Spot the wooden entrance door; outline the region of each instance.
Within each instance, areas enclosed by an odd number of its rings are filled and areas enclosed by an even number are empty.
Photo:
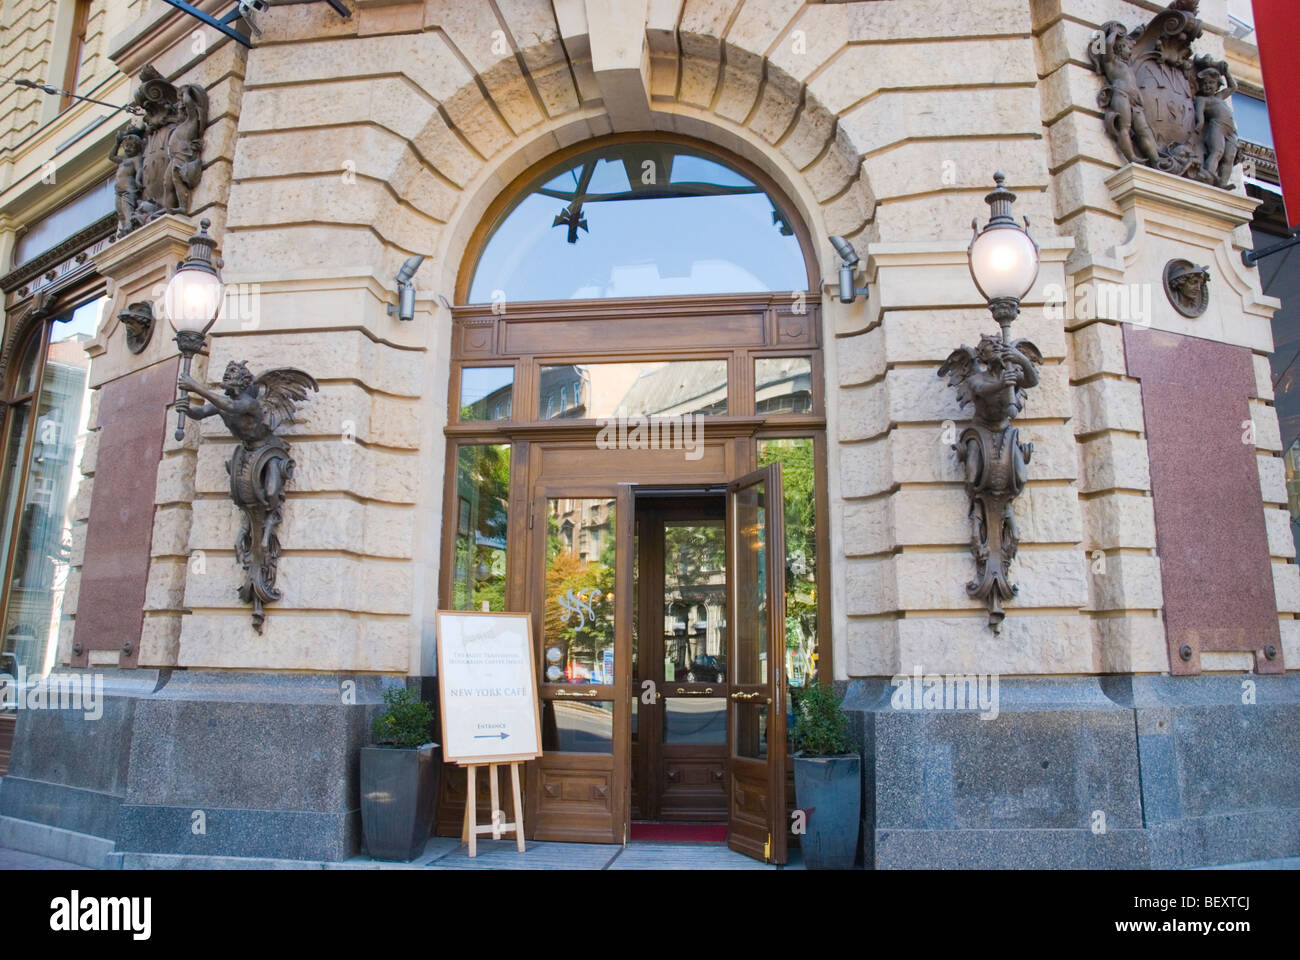
[[[638,536],[636,661],[637,677],[637,738],[634,754],[634,816],[639,819],[683,822],[725,821],[727,816],[727,661],[725,498],[721,495],[637,499]]]
[[[632,498],[629,485],[587,485],[563,483],[536,485],[529,518],[531,607],[537,618],[543,756],[530,765],[534,770],[529,789],[534,838],[621,843],[626,839],[629,768],[630,684]]]
[[[729,847],[752,857],[776,863],[786,862],[785,805],[786,714],[785,699],[785,548],[780,464],[771,464],[727,486],[729,671]]]

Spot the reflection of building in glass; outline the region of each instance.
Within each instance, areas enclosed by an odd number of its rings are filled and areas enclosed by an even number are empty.
[[[460,417],[463,421],[485,421],[508,420],[512,417],[512,383],[507,383],[479,399],[463,406]]]
[[[671,672],[670,679],[704,682],[723,682],[726,674],[726,572],[724,528],[721,521],[710,523],[667,523],[664,530],[664,621],[665,673]]]
[[[587,417],[587,400],[589,396],[589,376],[585,368],[577,365],[542,366],[540,377],[539,414],[544,419],[581,419]]]
[[[49,346],[31,440],[31,452],[24,503],[18,520],[16,549],[9,588],[4,637],[4,662],[0,668],[11,672],[23,666],[31,676],[44,674],[52,659],[62,616],[63,597],[70,565],[72,509],[80,476],[77,466],[89,360],[83,349],[89,334],[75,334]]]
[[[761,359],[755,363],[755,405],[757,414],[764,415],[783,413],[812,413],[811,361],[806,357],[787,358]]]
[[[726,363],[722,361],[685,362],[663,363],[643,370],[621,401],[616,412],[617,416],[676,416],[690,414],[713,415],[725,415],[727,411]]]

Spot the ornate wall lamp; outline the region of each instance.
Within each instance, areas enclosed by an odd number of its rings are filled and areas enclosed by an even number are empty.
[[[981,231],[976,220],[971,223],[976,233],[967,253],[971,276],[1001,328],[1001,334],[983,335],[977,348],[964,345],[953,351],[937,372],[956,388],[960,404],[973,406],[973,417],[952,446],[962,466],[969,503],[970,543],[977,570],[975,579],[966,584],[968,595],[986,602],[989,623],[996,634],[1005,615],[1001,602],[1013,598],[1019,589],[1009,580],[1009,567],[1017,552],[1019,539],[1013,512],[1013,501],[1023,490],[1034,445],[1020,443],[1013,419],[1024,409],[1028,389],[1038,384],[1037,366],[1043,362],[1039,349],[1026,339],[1011,340],[1010,325],[1019,314],[1020,302],[1037,280],[1040,251],[1025,227],[1018,225],[1010,213],[1016,195],[1005,187],[1005,174],[995,173],[996,188],[985,198],[992,215]]]
[[[164,312],[176,333],[175,339],[182,357],[182,378],[189,378],[192,358],[205,347],[207,333],[215,322],[222,304],[224,288],[219,271],[219,262],[215,262],[212,255],[217,242],[207,233],[211,221],[205,218],[200,221],[200,231],[189,239],[190,251],[168,282],[163,299]],[[175,440],[182,441],[189,396],[185,389],[179,388],[177,407],[178,415]]]
[[[164,295],[164,307],[184,361],[179,380],[177,440],[182,440],[185,416],[198,421],[216,414],[239,442],[227,463],[232,500],[244,516],[235,546],[236,559],[244,571],[244,580],[237,592],[241,602],[253,604],[252,625],[260,635],[265,616],[263,604],[281,599],[275,583],[281,547],[276,531],[282,519],[286,488],[295,467],[287,441],[277,433],[282,425],[293,422],[294,405],[319,389],[316,380],[301,370],[277,367],[254,377],[245,363],[231,361],[224,372],[220,390],[211,390],[190,376],[191,358],[202,350],[222,305],[223,285],[212,252],[216,241],[206,232],[211,223],[203,219],[198,233],[190,238],[190,252],[171,279]],[[198,394],[206,401],[191,409],[189,392]]]

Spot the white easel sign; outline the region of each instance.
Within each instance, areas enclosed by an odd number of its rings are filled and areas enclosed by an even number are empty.
[[[485,613],[462,611],[437,612],[437,647],[444,760],[463,764],[502,763],[531,760],[540,755],[540,718],[531,637],[531,619],[526,613]]]

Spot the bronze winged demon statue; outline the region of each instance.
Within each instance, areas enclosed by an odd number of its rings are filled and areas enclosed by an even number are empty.
[[[245,363],[231,361],[225,369],[220,392],[208,388],[184,373],[178,380],[179,388],[201,395],[206,402],[191,409],[186,398],[177,407],[194,421],[217,415],[239,442],[227,463],[232,500],[244,516],[235,551],[246,578],[238,591],[241,602],[253,604],[252,626],[260,635],[264,618],[264,604],[281,599],[275,583],[280,550],[277,529],[281,521],[286,485],[295,468],[287,440],[276,434],[281,425],[292,423],[295,404],[308,398],[308,391],[320,390],[315,379],[298,368],[274,368],[254,377]]]
[[[999,632],[1004,615],[1001,602],[1015,596],[1018,588],[1009,580],[1009,566],[1018,549],[1019,536],[1013,513],[1013,501],[1024,490],[1033,443],[1020,443],[1013,419],[1024,409],[1028,389],[1039,383],[1037,369],[1044,359],[1036,346],[1024,338],[1008,342],[998,335],[983,335],[976,349],[964,345],[951,353],[937,373],[957,388],[959,403],[974,406],[974,416],[953,445],[959,462],[964,465],[966,490],[970,500],[971,550],[977,566],[977,577],[966,585],[969,596],[986,601],[992,630]]]

